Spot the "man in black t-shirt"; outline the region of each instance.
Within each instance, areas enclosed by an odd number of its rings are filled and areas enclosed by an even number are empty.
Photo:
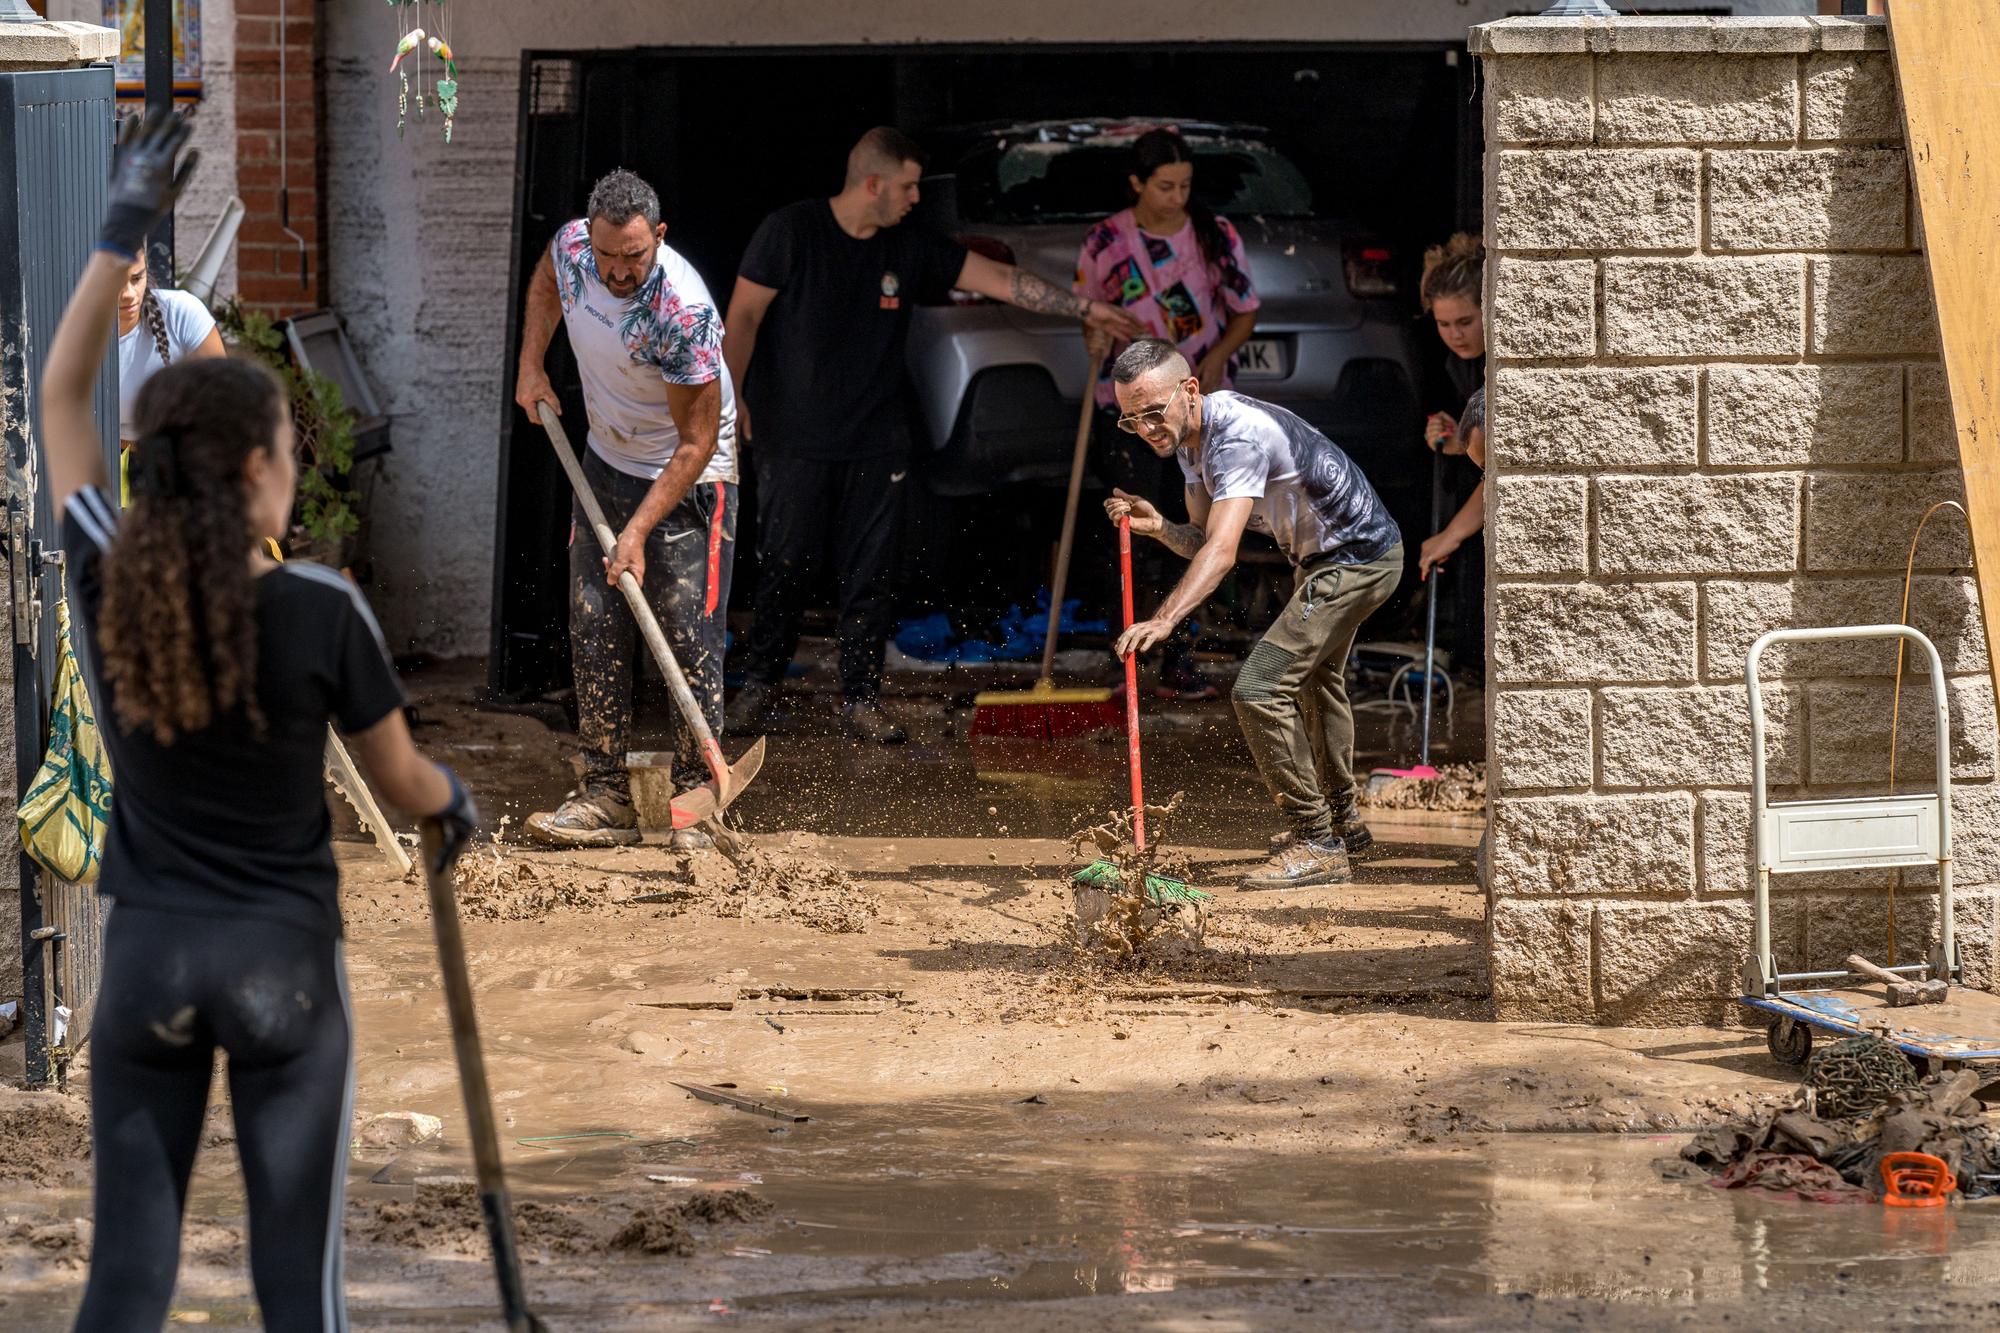
[[[724,356],[740,390],[738,444],[756,471],[761,569],[746,654],[747,679],[727,710],[731,731],[753,730],[768,711],[794,651],[814,572],[829,542],[833,548],[839,605],[838,635],[845,724],[851,735],[886,744],[906,738],[878,701],[892,609],[889,571],[908,474],[910,435],[904,409],[904,351],[911,309],[958,288],[1039,313],[1071,317],[1126,339],[1142,329],[1118,307],[1072,295],[1064,286],[976,254],[925,228],[898,226],[918,200],[923,157],[916,144],[893,128],[870,130],[850,153],[841,194],[793,203],[764,219],[744,255],[725,321]]]

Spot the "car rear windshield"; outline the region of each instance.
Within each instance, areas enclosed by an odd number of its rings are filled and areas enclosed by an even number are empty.
[[[1131,140],[1123,138],[1080,141],[1005,140],[977,149],[958,166],[958,206],[965,220],[1016,224],[1100,218],[1130,204]],[[1299,217],[1312,215],[1311,189],[1297,167],[1269,146],[1250,140],[1190,139],[1194,152],[1194,193],[1204,204],[1225,215]]]

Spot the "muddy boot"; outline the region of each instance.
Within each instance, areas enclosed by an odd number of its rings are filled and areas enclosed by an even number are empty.
[[[724,733],[732,735],[751,734],[764,728],[768,723],[776,700],[777,690],[775,686],[755,680],[746,680],[729,701],[724,712]]]
[[[529,837],[536,842],[552,847],[601,847],[635,845],[641,840],[633,806],[601,787],[591,786],[572,792],[555,812],[537,812],[527,818],[524,826]]]
[[[709,833],[698,828],[677,829],[672,833],[669,843],[671,850],[684,853],[689,852],[711,850],[715,847],[714,839]]]
[[[1247,890],[1272,890],[1351,882],[1351,870],[1347,852],[1336,838],[1323,841],[1297,840],[1277,851],[1262,867],[1243,878],[1240,886]]]
[[[907,740],[907,732],[887,713],[877,699],[852,700],[842,707],[843,726],[848,735],[857,739],[884,745],[901,744]]]

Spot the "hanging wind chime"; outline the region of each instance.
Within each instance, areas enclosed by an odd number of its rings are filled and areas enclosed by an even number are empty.
[[[457,68],[449,37],[450,27],[445,0],[386,0],[397,13],[399,35],[389,71],[399,77],[397,134],[403,138],[411,110],[411,72],[403,64],[405,57],[413,55],[416,72],[415,113],[420,120],[426,112],[424,56],[427,51],[441,61],[441,76],[435,82],[435,104],[443,119],[443,137],[447,145],[451,142],[458,102]]]

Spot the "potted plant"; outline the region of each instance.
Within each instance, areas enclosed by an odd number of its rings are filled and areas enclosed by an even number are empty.
[[[288,394],[299,462],[298,494],[288,546],[290,554],[342,570],[356,563],[362,528],[358,494],[350,485],[354,456],[353,413],[345,406],[339,387],[330,377],[292,365],[283,337],[264,313],[244,310],[235,298],[219,303],[214,313],[225,340],[240,353],[261,359],[282,380]]]

